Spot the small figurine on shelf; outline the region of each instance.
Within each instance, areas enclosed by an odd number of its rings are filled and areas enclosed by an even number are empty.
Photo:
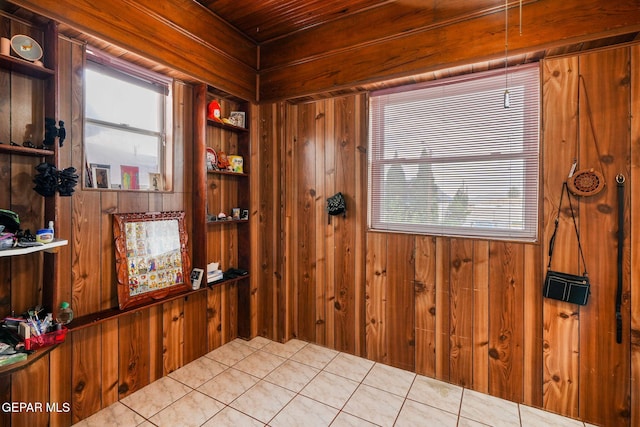
[[[43,148],[48,149],[52,149],[55,143],[55,139],[58,135],[58,129],[56,126],[56,122],[54,118],[45,117],[45,136],[43,142]]]
[[[221,109],[220,105],[217,100],[212,100],[208,105],[208,109],[207,118],[211,120],[216,120],[214,121],[222,122],[221,115]]]
[[[218,154],[218,158],[217,165],[219,169],[224,171],[229,170],[230,166],[230,162],[225,152],[220,151],[216,154]]]
[[[66,138],[66,130],[64,127],[64,121],[60,120],[58,123],[59,127],[57,135],[58,135],[59,141],[59,146],[62,147],[63,145],[63,143]]]

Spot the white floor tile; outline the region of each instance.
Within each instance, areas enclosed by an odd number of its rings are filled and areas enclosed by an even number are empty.
[[[585,423],[579,421],[535,408],[524,405],[519,405],[520,411],[521,423],[522,427],[537,427],[542,425],[558,427],[583,427]]]
[[[257,377],[263,378],[287,360],[279,356],[259,350],[258,350],[232,366],[236,369]]]
[[[518,404],[362,358],[298,340],[280,344],[258,336],[248,342],[237,338],[78,423],[78,427],[111,426],[152,427],[156,426],[255,427],[323,426],[342,427],[394,426],[465,427],[536,427],[540,426],[569,427],[596,427],[585,423],[524,405]]]
[[[320,370],[298,362],[287,360],[264,378],[267,381],[298,393],[301,390],[321,371]]]
[[[304,342],[299,340],[293,339],[285,343],[271,342],[261,348],[261,350],[274,354],[281,357],[288,358],[292,356],[308,344]]]
[[[460,416],[497,427],[520,427],[520,419],[518,407],[516,403],[505,400],[471,390],[465,389],[463,395]]]
[[[77,427],[105,427],[136,426],[145,421],[144,417],[138,414],[126,406],[119,402],[115,402],[115,403],[76,424]]]
[[[365,420],[354,416],[345,412],[340,412],[331,425],[331,427],[374,427],[379,425],[375,424],[369,422]]]
[[[299,427],[304,419],[304,427],[325,427],[329,426],[339,412],[338,409],[329,406],[303,396],[298,395],[283,409],[279,412],[273,420],[269,422],[269,426],[276,427]]]
[[[341,409],[356,390],[359,384],[357,382],[323,371],[316,376],[300,393],[305,396],[326,404],[338,409]]]
[[[225,404],[229,404],[257,383],[259,379],[243,372],[230,368],[201,386],[197,390]]]
[[[362,383],[395,394],[405,398],[417,374],[414,373],[378,363],[376,363],[371,369],[364,379]]]
[[[262,380],[229,405],[235,409],[263,422],[267,423],[295,397],[295,393],[291,391],[273,384],[263,381]]]
[[[206,422],[202,427],[263,427],[265,424],[257,420],[232,408],[227,406]]]
[[[149,418],[190,392],[192,389],[185,385],[167,376],[165,376],[139,390],[120,400],[119,401],[146,418]]]
[[[309,344],[303,348],[291,357],[292,360],[312,366],[318,369],[323,369],[338,355],[337,351],[316,345],[312,344]]]
[[[419,375],[415,378],[408,395],[408,399],[432,406],[455,414],[459,414],[463,388],[459,386],[454,385],[430,378]]]
[[[344,353],[339,353],[325,368],[324,370],[331,373],[342,376],[355,381],[361,382],[369,372],[375,363],[375,362],[359,357]]]
[[[192,388],[196,388],[203,384],[222,372],[227,369],[227,366],[212,359],[205,357],[201,357],[169,374],[170,377]]]
[[[207,357],[229,366],[231,366],[237,363],[255,351],[256,349],[247,345],[245,341],[239,340],[234,340],[212,351],[205,355]]]
[[[159,427],[194,426],[200,426],[210,418],[223,409],[225,405],[197,391],[193,391],[167,407],[149,419],[154,424]]]
[[[376,424],[386,427],[393,425],[401,409],[404,399],[394,394],[366,385],[360,385],[353,395],[344,406],[343,411]]]
[[[428,419],[429,427],[456,427],[458,420],[457,414],[453,414],[436,408],[431,406],[420,403],[410,400],[406,400],[396,421],[395,426],[400,427],[418,426],[425,425]]]

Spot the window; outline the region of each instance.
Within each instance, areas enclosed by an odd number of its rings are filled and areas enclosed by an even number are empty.
[[[538,211],[539,143],[539,67],[535,64],[508,70],[493,71],[440,80],[401,89],[390,89],[372,93],[370,101],[369,200],[369,227],[374,230],[440,235],[478,237],[534,241],[537,237]],[[510,108],[504,108],[505,85],[510,94]]]
[[[171,143],[168,131],[171,121],[171,80],[165,77],[88,48],[84,79],[85,87],[85,103],[84,146],[87,171],[85,186],[95,188],[112,188],[130,190],[171,190],[171,183],[167,178],[171,169]]]

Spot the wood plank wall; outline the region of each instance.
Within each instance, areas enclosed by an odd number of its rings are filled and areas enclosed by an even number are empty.
[[[263,332],[273,339],[296,337],[494,395],[602,425],[630,426],[638,423],[639,372],[637,292],[631,292],[640,267],[631,257],[637,258],[638,237],[633,234],[631,219],[638,216],[636,199],[630,195],[637,178],[630,179],[629,172],[637,170],[640,136],[638,122],[638,72],[631,73],[631,63],[638,69],[638,45],[546,60],[541,66],[542,86],[542,163],[540,243],[529,244],[484,240],[370,232],[366,227],[366,96],[356,95],[297,105],[273,104],[261,107],[263,159],[270,159],[268,178],[259,192],[274,195],[261,201],[263,233],[283,234],[282,247],[263,260],[261,305],[273,316],[265,315]],[[583,307],[542,298],[541,289],[547,262],[548,240],[551,235],[562,184],[576,155],[581,168],[600,168],[586,102],[587,95],[607,185],[598,196],[580,198],[575,205],[593,289],[588,306]],[[614,302],[616,283],[617,219],[615,175],[621,173],[627,176],[623,276],[623,344],[615,344]],[[554,269],[581,273],[575,236],[565,203],[554,258]],[[347,218],[337,217],[328,225],[324,199],[337,191],[345,192],[348,208]],[[273,183],[280,185],[280,198],[275,192]],[[270,174],[279,169],[279,181]],[[631,121],[630,105],[636,113]]]
[[[3,401],[56,402],[71,404],[71,412],[28,414],[0,414],[0,426],[71,425],[173,371],[234,338],[237,324],[235,286],[225,285],[149,308],[144,308],[106,322],[70,333],[64,344],[26,369],[0,379],[0,395]],[[188,235],[202,231],[194,230],[190,216],[192,201],[192,165],[193,93],[191,86],[178,82],[174,88],[174,147],[175,173],[172,193],[120,192],[85,190],[78,186],[73,196],[60,199],[56,233],[71,242],[58,253],[60,287],[54,297],[55,301],[70,301],[76,317],[117,306],[114,264],[113,232],[111,214],[116,213],[167,210],[187,210]],[[61,168],[72,166],[83,171],[82,142],[82,71],[84,56],[82,45],[61,37],[59,43],[59,66],[60,118],[66,122],[67,138],[59,154]],[[39,229],[44,199],[30,189],[38,159],[0,154],[0,205],[17,210],[26,227]],[[11,307],[20,312],[38,302],[42,291],[41,282],[41,264],[36,255],[0,259],[0,309],[5,317]],[[25,117],[40,116],[30,109],[42,103],[31,101],[32,94],[42,94],[41,83],[0,71],[0,88],[12,97],[1,97],[0,117],[11,113],[15,129],[0,128],[0,139],[22,141]],[[40,123],[35,129],[43,129]]]

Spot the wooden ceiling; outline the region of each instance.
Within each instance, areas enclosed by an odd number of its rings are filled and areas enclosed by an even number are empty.
[[[197,0],[174,0],[157,3],[152,0],[136,2],[135,12],[149,10],[149,16],[159,19],[147,21],[136,21],[135,25],[165,24],[169,32],[190,37],[196,42],[229,59],[231,65],[239,64],[259,75],[260,87],[275,87],[273,82],[267,84],[269,73],[291,71],[295,76],[306,62],[327,62],[330,57],[340,58],[335,63],[343,64],[346,52],[354,52],[358,60],[377,46],[398,46],[397,40],[409,39],[416,40],[416,34],[432,31],[438,35],[439,29],[469,21],[494,22],[481,30],[485,40],[493,41],[494,30],[503,24],[505,0]],[[337,68],[327,73],[322,91],[303,89],[290,93],[280,89],[277,99],[284,93],[290,102],[304,102],[314,99],[419,82],[505,66],[505,57],[499,54],[471,56],[471,61],[435,61],[435,65],[418,66],[412,71],[412,62],[426,56],[409,45],[396,54],[403,54],[407,71],[389,72],[378,78],[360,78],[349,84],[336,80],[343,72]],[[214,79],[204,78],[187,67],[181,69],[165,59],[165,55],[149,56],[147,52],[126,49],[127,44],[118,45],[118,38],[92,36],[94,27],[85,25],[85,20],[77,20],[78,25],[64,24],[64,14],[58,18],[60,32],[69,38],[88,43],[124,59],[188,82],[204,80],[217,87],[221,78],[216,74]],[[639,24],[623,23],[630,30],[624,33],[612,27],[595,38],[590,35],[544,43],[529,49],[522,48],[509,52],[507,63],[511,66],[560,55],[567,55],[639,40]],[[536,8],[540,11],[534,22],[529,14],[524,15],[524,31],[534,42],[541,36],[536,32],[543,23],[563,20],[547,14],[542,5]],[[28,9],[0,0],[0,10],[28,20],[35,18],[29,10],[39,11],[38,5],[44,1],[27,0],[14,2],[29,5]],[[124,21],[100,27],[107,34],[122,36],[125,42],[130,40],[117,32],[129,28]],[[511,25],[517,26],[519,0],[507,0],[512,13]],[[222,90],[239,97],[251,99],[256,89],[242,92],[222,86]],[[522,6],[531,9],[542,3],[552,4],[552,0],[522,0]],[[381,47],[380,52],[382,68],[385,60],[395,61],[396,52],[387,54]],[[276,100],[275,95],[259,93],[258,100]],[[626,0],[627,7],[638,0]],[[478,45],[468,45],[470,50],[477,49]],[[442,40],[456,37],[451,33]]]
[[[196,0],[201,4],[230,24],[258,44],[273,40],[296,32],[301,30],[319,25],[368,9],[377,7],[387,3],[394,3],[387,0],[254,0],[249,1],[235,0]],[[429,3],[425,0],[412,0],[416,2]],[[410,0],[399,0],[401,2]]]

